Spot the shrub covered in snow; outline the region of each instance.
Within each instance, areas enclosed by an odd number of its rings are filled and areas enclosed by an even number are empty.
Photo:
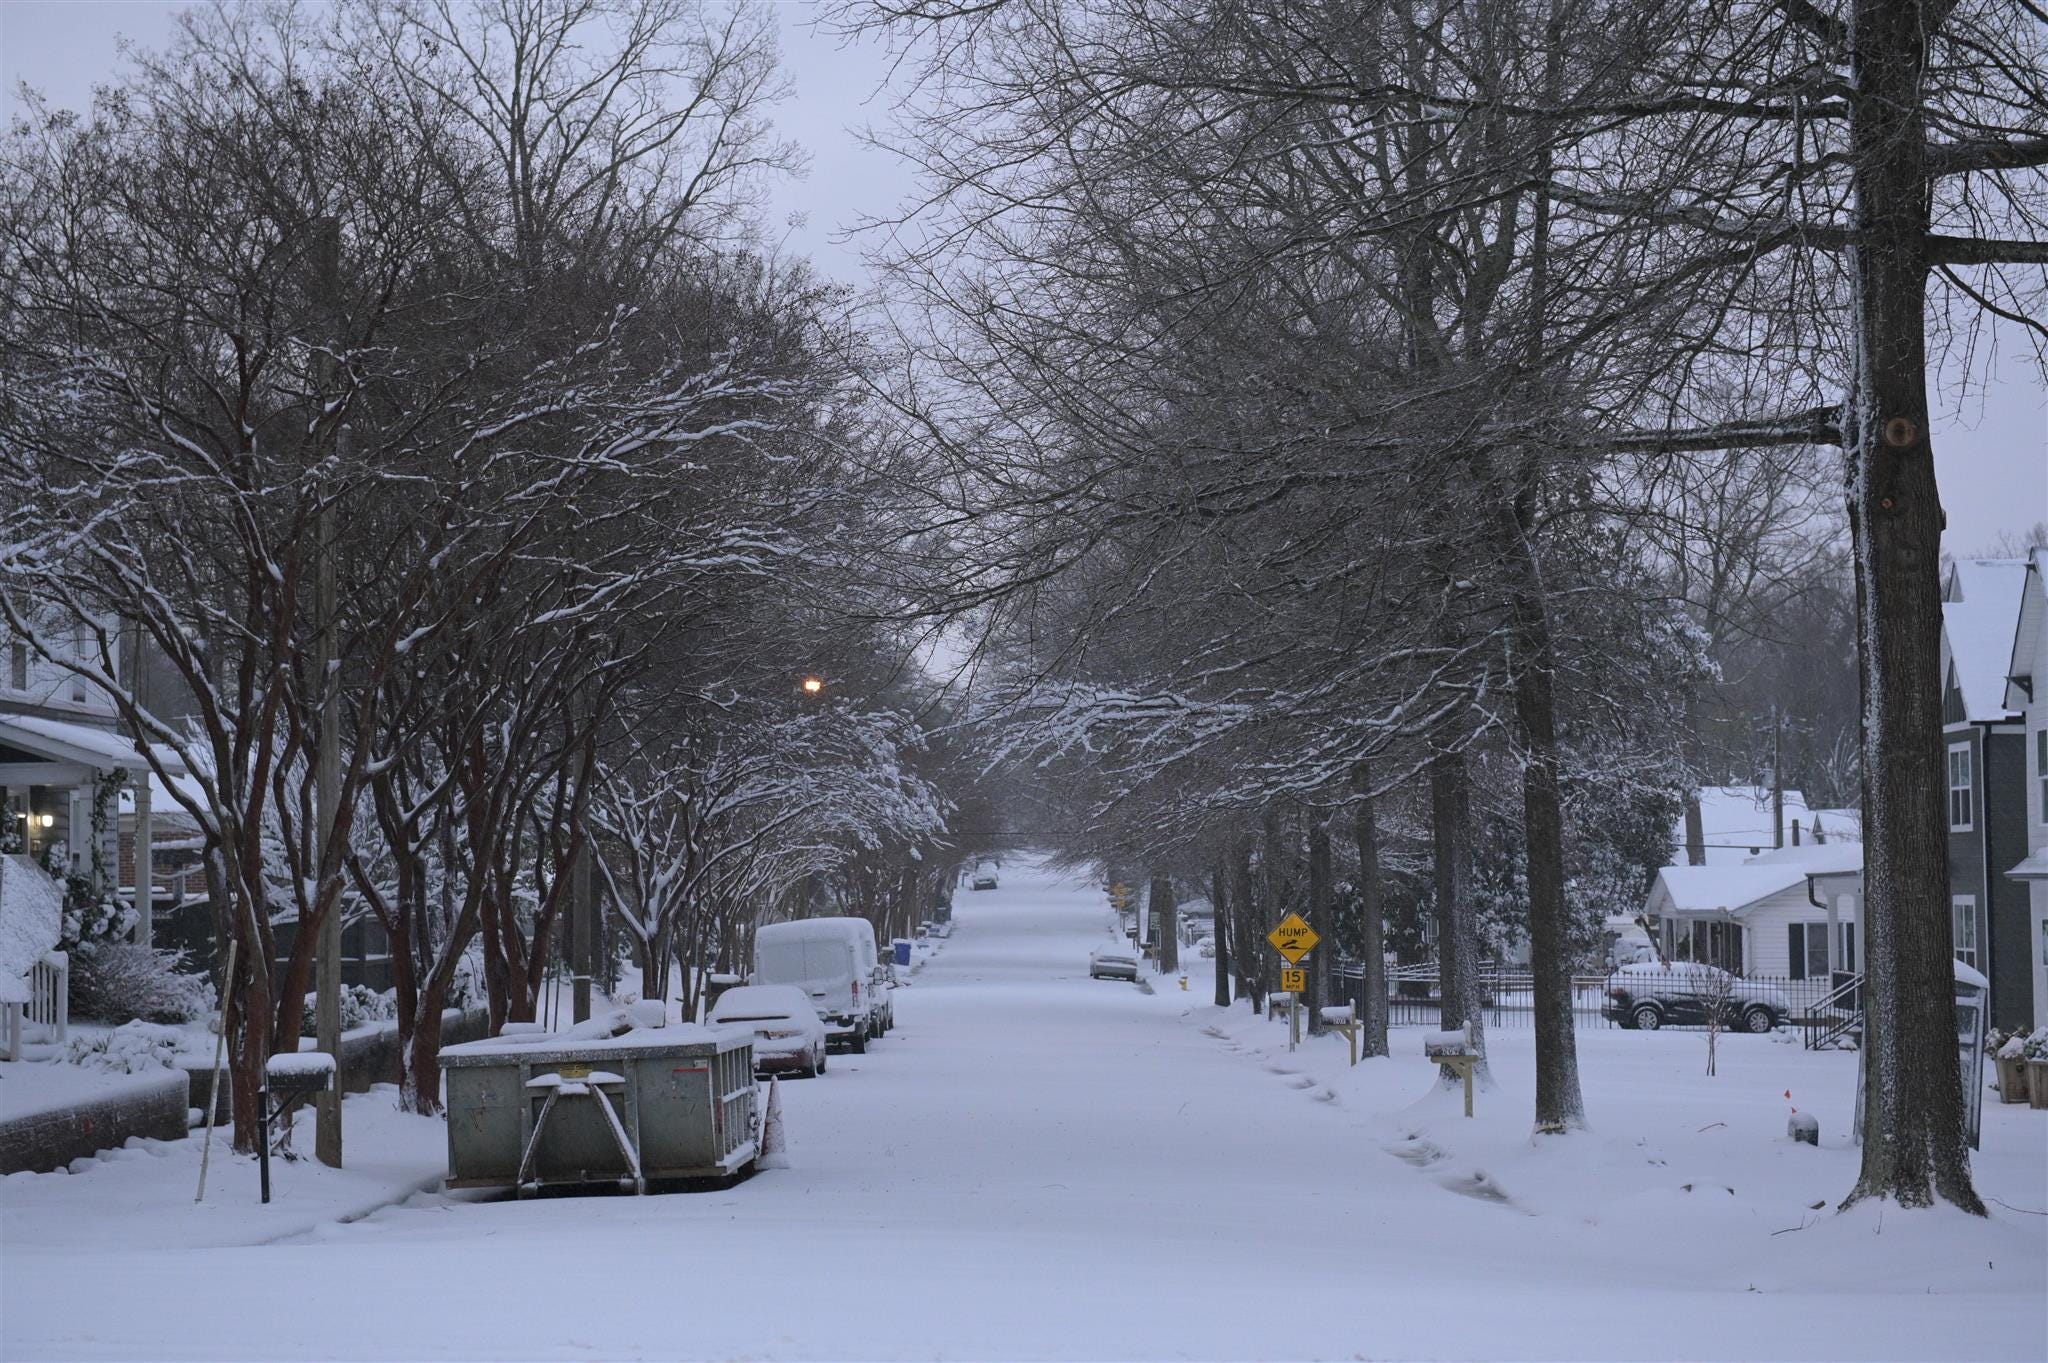
[[[110,1032],[92,1036],[78,1035],[68,1041],[66,1058],[73,1064],[120,1073],[142,1073],[159,1068],[175,1068],[183,1033],[176,1028],[139,1021],[131,1021]]]
[[[344,985],[340,992],[341,1029],[345,1031],[396,1018],[395,990],[379,994],[361,985]],[[304,1036],[316,1036],[317,1020],[317,993],[308,993],[304,999],[301,1032]]]
[[[71,1011],[79,1016],[110,1021],[138,1020],[156,1023],[178,1023],[206,1018],[214,1006],[214,988],[205,976],[185,971],[186,953],[123,942],[103,941],[82,946],[71,954]]]

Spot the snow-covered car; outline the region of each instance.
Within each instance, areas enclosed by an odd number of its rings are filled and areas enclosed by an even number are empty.
[[[994,889],[998,887],[998,879],[993,871],[981,871],[976,874],[971,882],[971,888],[977,891]]]
[[[1092,952],[1090,958],[1090,979],[1119,978],[1135,982],[1138,977],[1137,956],[1128,949],[1120,947],[1103,947]]]
[[[1766,1033],[1787,1021],[1793,1008],[1786,994],[1772,986],[1753,982],[1706,964],[1691,962],[1661,962],[1654,960],[1621,965],[1607,980],[1603,1013],[1627,1029],[1654,1030],[1665,1025],[1704,1024],[1718,1006],[1723,1024],[1756,1033]]]
[[[1203,936],[1196,944],[1196,949],[1199,956],[1206,959],[1216,956],[1216,944],[1213,936]]]
[[[793,1071],[809,1078],[823,1073],[827,1066],[827,1040],[825,1027],[804,990],[793,985],[751,985],[732,988],[722,994],[705,1019],[708,1025],[752,1028],[755,1036],[755,1071],[762,1073]]]

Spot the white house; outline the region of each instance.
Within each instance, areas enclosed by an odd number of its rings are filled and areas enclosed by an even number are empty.
[[[2029,557],[2022,592],[2020,616],[2007,673],[2005,708],[2022,713],[2026,762],[2026,856],[2005,873],[2028,889],[2029,962],[2032,974],[2032,1022],[2036,1027],[2048,1026],[2048,589],[2044,589],[2044,569],[2048,569],[2048,555],[2036,548]]]
[[[1833,972],[1857,969],[1862,848],[1859,842],[1836,841],[1764,851],[1735,864],[1671,865],[1661,869],[1645,904],[1645,913],[1668,959],[1704,961],[1754,978],[1825,979]]]

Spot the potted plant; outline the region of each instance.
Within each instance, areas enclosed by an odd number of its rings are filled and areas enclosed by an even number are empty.
[[[2048,1110],[2048,1026],[2035,1031],[2024,1043],[2031,1108]]]
[[[2029,1101],[2030,1088],[2025,1053],[2026,1033],[2017,1030],[2009,1035],[1994,1035],[1992,1049],[1995,1061],[1998,1090],[2004,1103],[2020,1103]]]

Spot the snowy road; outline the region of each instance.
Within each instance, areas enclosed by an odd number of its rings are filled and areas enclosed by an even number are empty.
[[[783,1085],[794,1166],[715,1194],[463,1204],[431,1196],[282,1245],[146,1251],[5,1246],[4,1357],[810,1358],[1439,1357],[1898,1357],[1927,1351],[1987,1359],[2038,1352],[2038,1295],[1858,1296],[1882,1288],[1824,1271],[1781,1291],[1781,1265],[1828,1255],[1827,1231],[1757,1240],[1780,1264],[1681,1254],[1483,1197],[1462,1196],[1389,1153],[1387,1135],[1325,1088],[1314,1067],[1242,1054],[1185,1015],[1202,999],[1087,979],[1086,955],[1110,930],[1099,891],[1010,869],[1000,890],[959,895],[957,934],[898,1000],[898,1029],[865,1056],[836,1056],[827,1077]]]

